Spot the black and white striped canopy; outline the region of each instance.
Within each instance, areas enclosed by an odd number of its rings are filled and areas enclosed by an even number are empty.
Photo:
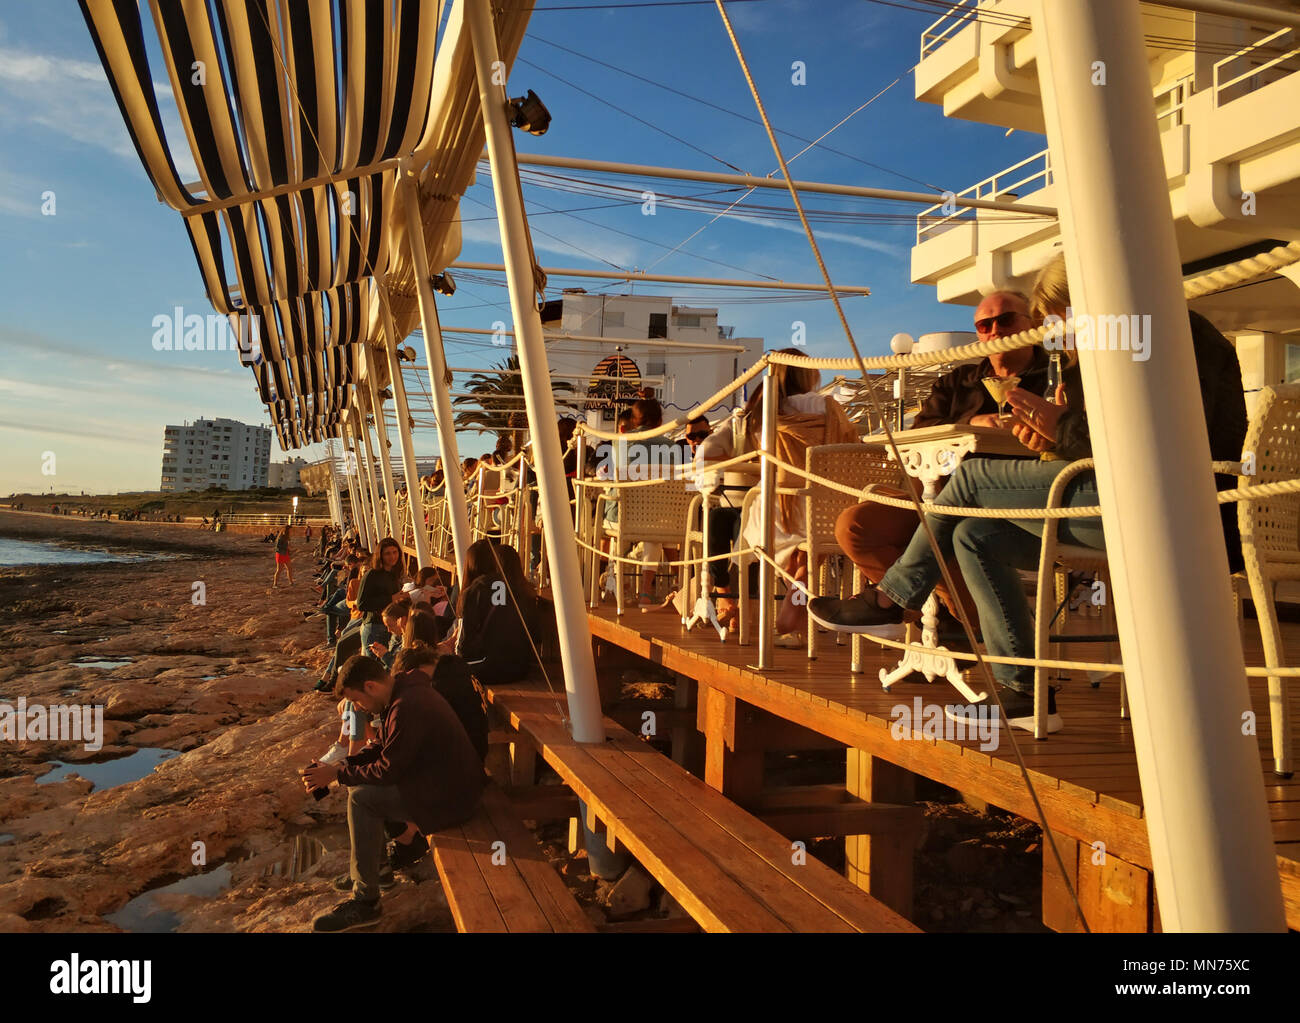
[[[484,141],[470,44],[457,0],[448,15],[442,51],[436,47],[444,0],[78,0],[135,148],[162,201],[182,214],[210,302],[237,325],[258,387],[284,448],[295,447],[337,435],[363,368],[356,344],[383,345],[381,320],[368,277],[385,272],[394,293],[393,312],[400,338],[418,322],[413,269],[397,187],[398,161],[411,157],[419,173],[420,215],[434,273],[459,249],[458,202],[471,180]],[[531,11],[531,0],[521,0],[496,16],[502,60],[512,64]],[[174,103],[199,180],[181,180],[164,126],[163,110]],[[167,82],[155,82],[143,18],[148,10]],[[386,361],[374,360],[378,376],[387,378]]]

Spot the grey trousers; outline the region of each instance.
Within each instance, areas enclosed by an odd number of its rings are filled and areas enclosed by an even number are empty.
[[[376,902],[380,899],[379,872],[387,841],[384,825],[385,820],[404,821],[411,819],[396,786],[358,785],[348,789],[348,822],[351,847],[350,871],[353,882],[353,899],[364,902]]]

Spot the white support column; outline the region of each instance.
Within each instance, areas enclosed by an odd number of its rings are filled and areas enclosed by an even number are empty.
[[[352,521],[364,546],[368,549],[374,549],[369,522],[369,513],[364,501],[364,485],[361,478],[361,457],[355,432],[349,418],[344,424],[343,434],[347,468],[346,476],[350,495]]]
[[[330,516],[333,523],[341,527],[343,520],[341,497],[335,467],[333,442],[328,445],[329,487],[328,494],[329,500]]]
[[[479,92],[500,229],[524,389],[548,553],[572,733],[578,742],[602,742],[604,733],[589,627],[584,606],[577,546],[571,520],[553,396],[539,312],[534,299],[533,267],[529,253],[526,218],[519,189],[518,169],[506,114],[506,95],[502,84],[494,78],[499,58],[490,0],[466,0],[464,8],[472,39]]]
[[[398,431],[401,447],[408,502],[412,518],[413,541],[416,549],[418,567],[423,568],[432,564],[424,520],[423,500],[411,433],[409,406],[397,353],[401,339],[397,337],[385,277],[379,274],[374,280],[379,299],[386,342],[385,348],[396,409]]]
[[[1256,736],[1243,734],[1243,716],[1251,710],[1241,642],[1236,624],[1171,210],[1138,5],[1133,0],[1043,1],[1034,17],[1040,78],[1075,315],[1142,317],[1146,360],[1127,350],[1082,351],[1081,362],[1133,728],[1162,924],[1164,931],[1272,931],[1286,929]]]
[[[464,578],[466,552],[471,542],[465,482],[462,476],[447,380],[446,363],[439,317],[432,289],[423,226],[419,213],[418,190],[413,170],[405,164],[397,177],[405,212],[408,238],[414,264],[418,299],[432,401],[444,471],[445,492],[458,578]]]
[[[758,668],[770,669],[773,663],[772,654],[775,620],[775,568],[765,560],[759,559]],[[775,549],[775,532],[777,469],[765,456],[760,466],[760,511],[764,553],[772,556]],[[779,394],[774,382],[775,367],[769,364],[765,376],[762,398],[762,450],[765,455],[775,455]],[[741,578],[739,593],[746,593],[747,581]]]
[[[370,503],[370,520],[372,524],[375,541],[372,551],[377,548],[378,543],[386,535],[380,513],[379,494],[375,476],[374,459],[369,426],[366,414],[359,410],[358,415],[360,433],[362,438],[363,466]]]
[[[367,382],[375,421],[375,428],[382,472],[381,488],[385,499],[385,517],[387,524],[387,534],[400,542],[401,528],[398,518],[389,443],[377,378],[375,370],[377,360],[369,345],[363,344],[362,349],[365,358]]]

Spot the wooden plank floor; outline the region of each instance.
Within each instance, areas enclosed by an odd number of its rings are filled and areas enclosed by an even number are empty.
[[[999,728],[997,748],[981,751],[979,740],[955,741],[922,737],[900,742],[891,733],[897,705],[962,703],[962,699],[947,683],[899,682],[886,694],[878,682],[878,669],[895,664],[898,654],[866,641],[863,674],[849,672],[849,645],[836,646],[833,636],[822,635],[817,660],[809,661],[805,650],[775,649],[773,669],[761,672],[748,666],[757,658],[757,646],[739,647],[733,634],[722,644],[713,631],[698,627],[688,634],[674,614],[630,609],[620,618],[609,604],[588,614],[592,635],[795,723],[1035,821],[1039,819],[1022,779],[1011,743]],[[1058,707],[1066,727],[1045,741],[1035,741],[1030,733],[1012,729],[1050,825],[1064,835],[1090,844],[1100,840],[1115,856],[1149,870],[1151,862],[1130,722],[1119,716],[1119,679],[1111,677],[1094,690],[1085,679],[1071,677],[1058,692]],[[1252,704],[1256,714],[1262,781],[1268,798],[1290,927],[1300,929],[1300,777],[1282,779],[1273,775],[1266,681],[1251,681]],[[1244,631],[1248,663],[1263,663],[1258,632],[1251,620]],[[1098,657],[1096,647],[1066,646],[1064,657]],[[1286,624],[1283,632],[1292,649],[1300,648],[1300,625]],[[1300,720],[1300,685],[1291,685],[1290,706],[1293,720]]]

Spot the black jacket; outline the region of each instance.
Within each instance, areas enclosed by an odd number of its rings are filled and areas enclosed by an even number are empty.
[[[409,816],[425,834],[463,822],[473,815],[486,782],[481,761],[455,712],[420,672],[408,672],[396,677],[391,701],[387,707],[379,731],[379,742],[344,760],[338,779],[342,785],[396,785]]]
[[[990,360],[986,358],[975,364],[962,365],[941,377],[933,384],[930,394],[915,417],[912,426],[916,428],[969,422],[976,415],[995,413],[999,411],[997,403],[981,382],[983,378],[994,375]],[[1046,387],[1049,356],[1042,347],[1034,347],[1033,359],[1028,368],[1021,374],[1021,388],[1041,396]]]
[[[1240,459],[1247,428],[1247,417],[1240,366],[1234,346],[1203,315],[1189,311],[1193,347],[1212,460],[1233,461]],[[1055,452],[1070,461],[1091,457],[1092,453],[1079,367],[1076,363],[1063,371],[1067,409],[1059,421]],[[1220,505],[1220,514],[1230,568],[1234,573],[1244,568],[1235,503]],[[1236,477],[1216,474],[1216,489],[1223,490],[1236,486]]]
[[[484,683],[511,683],[523,680],[536,663],[533,650],[536,632],[536,601],[524,594],[510,595],[503,580],[490,577],[479,577],[464,590],[458,652],[465,660],[474,676]],[[522,607],[523,618],[516,607],[516,599]]]

